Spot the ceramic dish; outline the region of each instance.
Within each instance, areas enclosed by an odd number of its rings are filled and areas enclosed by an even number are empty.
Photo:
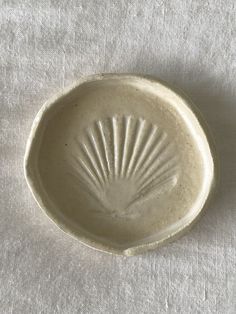
[[[215,163],[211,142],[206,134],[204,124],[189,99],[181,93],[171,88],[167,84],[153,78],[128,75],[107,74],[87,77],[44,104],[34,121],[27,145],[25,157],[25,175],[30,188],[38,204],[62,230],[72,235],[88,246],[111,253],[133,255],[155,248],[162,243],[179,235],[195,221],[208,201],[215,183]]]

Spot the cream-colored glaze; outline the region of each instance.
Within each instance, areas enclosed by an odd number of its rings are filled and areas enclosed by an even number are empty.
[[[81,81],[44,105],[35,119],[27,145],[25,157],[25,174],[29,185],[38,203],[61,229],[76,237],[89,246],[112,253],[132,255],[154,248],[163,242],[181,233],[191,225],[199,215],[208,199],[215,181],[215,167],[211,149],[201,122],[186,97],[170,88],[164,83],[151,78],[128,75],[107,74],[91,76]]]

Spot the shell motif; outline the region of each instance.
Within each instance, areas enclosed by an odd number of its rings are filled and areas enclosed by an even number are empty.
[[[176,149],[174,143],[169,142],[167,133],[142,118],[136,118],[132,116],[113,116],[102,120],[96,121],[89,127],[85,130],[84,137],[79,139],[75,137],[78,153],[72,155],[72,162],[73,172],[71,174],[83,190],[96,200],[102,206],[98,206],[100,214],[108,214],[117,217],[134,217],[140,210],[136,209],[138,204],[152,198],[168,192],[176,185],[178,177],[178,158]]]

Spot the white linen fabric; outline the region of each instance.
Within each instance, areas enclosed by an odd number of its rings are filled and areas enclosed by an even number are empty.
[[[236,4],[234,0],[210,0],[206,1],[190,0],[147,1],[134,0],[80,1],[44,0],[32,1],[0,0],[0,198],[0,313],[81,313],[85,314],[112,313],[192,313],[236,313],[236,87]],[[101,72],[127,72],[154,75],[180,87],[190,95],[202,112],[213,131],[221,165],[221,183],[216,197],[195,227],[182,238],[164,247],[143,255],[131,258],[108,255],[88,248],[63,233],[48,219],[35,203],[23,177],[23,157],[27,138],[34,118],[44,101],[82,76]]]

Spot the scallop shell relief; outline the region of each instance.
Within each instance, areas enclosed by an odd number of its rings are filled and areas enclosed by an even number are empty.
[[[167,134],[154,125],[141,118],[136,118],[132,116],[115,116],[94,122],[85,132],[83,138],[75,138],[78,149],[77,153],[73,155],[73,176],[77,181],[81,188],[97,201],[99,214],[108,214],[117,217],[124,217],[128,218],[133,217],[140,213],[140,204],[151,198],[155,198],[170,191],[176,185],[178,177],[178,159],[175,145],[168,140]]]

